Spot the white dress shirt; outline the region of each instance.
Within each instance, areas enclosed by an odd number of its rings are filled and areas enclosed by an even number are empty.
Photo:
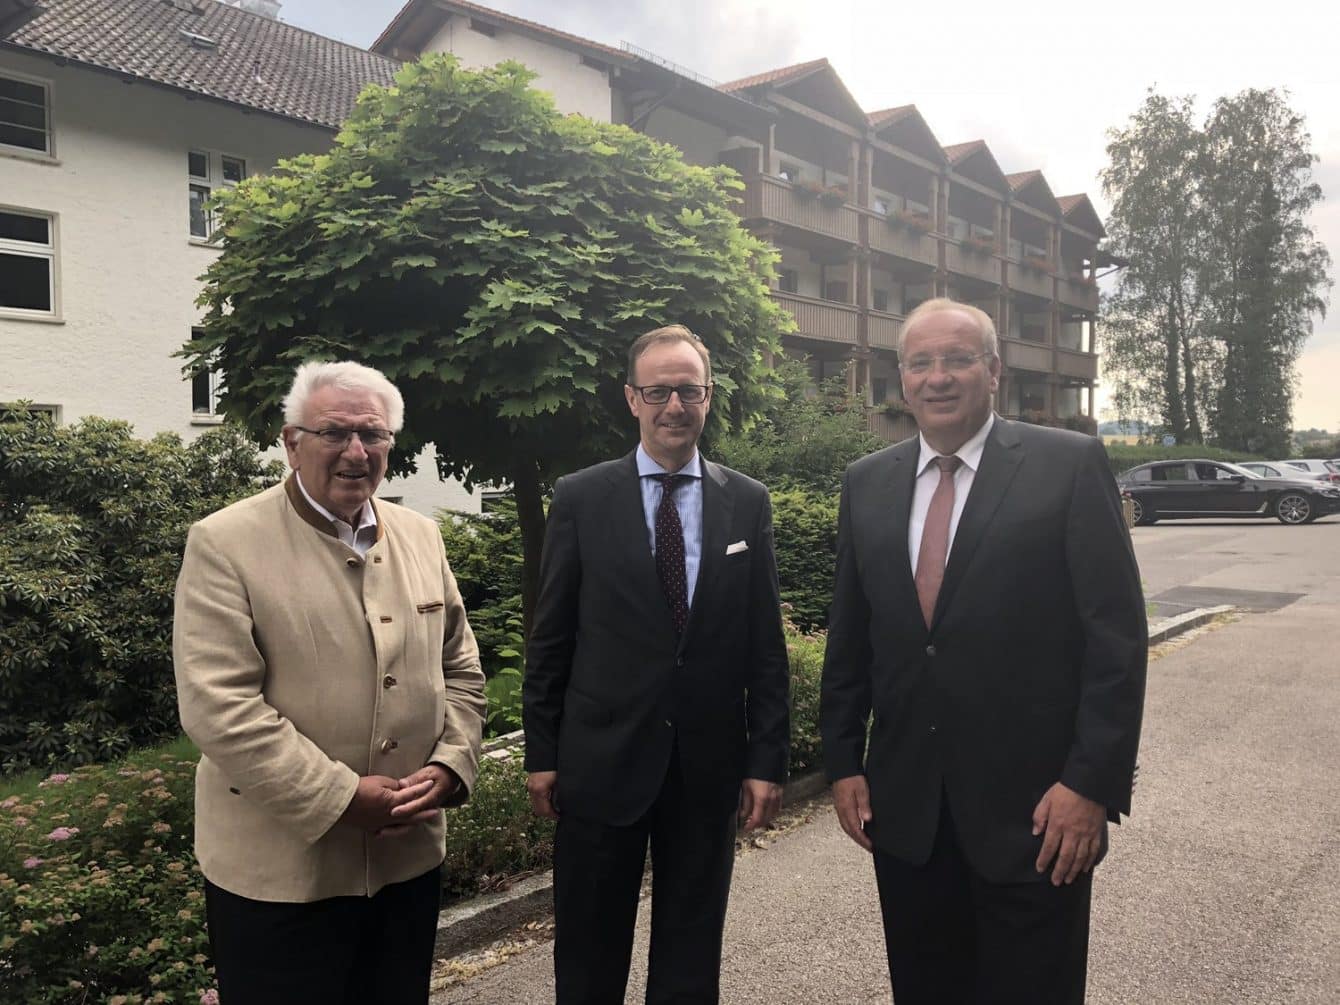
[[[315,500],[306,490],[299,473],[294,471],[296,482],[305,499],[320,515],[331,521],[334,532],[341,541],[364,558],[371,546],[376,542],[377,526],[377,518],[374,508],[369,500],[365,502],[359,515],[359,526],[356,530],[342,518],[338,517]]]
[[[678,487],[673,498],[683,529],[688,603],[692,606],[698,572],[701,565],[703,517],[702,476],[700,455],[695,451],[691,460],[676,472],[666,472],[655,460],[650,457],[639,442],[636,457],[644,514],[652,554],[655,555],[655,515],[664,491],[663,485],[652,476],[663,474],[674,474],[687,476],[692,480]]]
[[[941,455],[928,444],[923,435],[919,435],[920,447],[915,485],[908,530],[908,545],[912,569],[916,569],[924,527],[932,496],[940,478],[940,470],[933,462]],[[953,475],[955,492],[949,532],[949,548],[946,554],[946,563],[951,553],[956,531],[984,450],[985,443],[996,417],[991,413],[981,428],[954,454],[961,462]]]

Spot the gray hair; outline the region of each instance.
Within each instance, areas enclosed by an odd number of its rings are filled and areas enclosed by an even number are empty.
[[[387,418],[388,427],[394,434],[401,431],[404,420],[404,402],[402,394],[390,380],[378,370],[352,361],[335,362],[310,362],[300,365],[296,370],[293,383],[283,402],[285,425],[296,426],[303,423],[308,399],[312,393],[322,388],[333,386],[343,390],[368,392],[380,398]]]
[[[990,316],[979,308],[969,304],[958,302],[946,297],[939,297],[922,302],[908,315],[899,334],[897,348],[901,358],[904,343],[907,335],[914,323],[929,315],[949,311],[957,311],[968,315],[975,321],[981,335],[983,351],[994,357],[999,357],[998,339],[994,323]]]

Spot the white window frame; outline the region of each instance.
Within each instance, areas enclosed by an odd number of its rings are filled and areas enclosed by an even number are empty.
[[[47,260],[48,266],[48,285],[50,310],[42,310],[0,306],[0,317],[11,319],[49,321],[59,321],[61,316],[59,263],[59,215],[52,212],[23,207],[0,204],[0,212],[4,212],[44,219],[48,222],[48,243],[44,245],[31,242],[0,238],[0,253]]]
[[[0,72],[0,78],[42,88],[44,95],[44,103],[46,148],[42,150],[0,142],[0,152],[17,157],[45,160],[54,160],[56,155],[53,107],[53,89],[51,80],[30,76],[6,69]]]
[[[205,235],[192,233],[190,217],[190,193],[197,188],[204,190],[206,204],[217,189],[235,187],[238,182],[224,178],[224,161],[232,161],[242,164],[242,181],[249,177],[248,158],[203,147],[192,146],[188,151],[187,193],[188,197],[188,237],[194,243],[208,244],[213,242],[215,227],[213,213],[204,212]],[[190,160],[191,155],[203,156],[206,162],[205,175],[191,174]]]
[[[30,413],[49,414],[54,424],[59,425],[61,420],[61,406],[56,404],[35,403],[29,402],[21,403],[12,401],[0,403],[0,412],[7,410],[11,411],[18,410]]]
[[[210,370],[207,374],[209,383],[208,390],[208,411],[203,412],[195,410],[196,381],[202,376],[198,372],[190,375],[186,381],[190,396],[190,420],[193,425],[216,425],[224,420],[218,409],[219,387],[220,381],[218,370]],[[198,338],[204,333],[200,327],[193,327],[191,331],[192,340]]]

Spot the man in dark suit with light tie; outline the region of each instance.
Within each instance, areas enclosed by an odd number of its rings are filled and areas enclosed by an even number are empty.
[[[873,857],[897,1005],[980,1003],[1078,1004],[1084,999],[1092,870],[1106,851],[1108,821],[1129,812],[1143,702],[1148,637],[1139,575],[1101,441],[1080,434],[1001,420],[990,407],[1001,367],[992,319],[976,308],[940,298],[920,305],[907,319],[900,354],[904,394],[921,435],[852,463],[844,477],[839,519],[837,569],[822,687],[821,726],[825,764],[840,824]]]
[[[523,692],[528,788],[535,813],[557,819],[554,874],[556,987],[559,1004],[615,1005],[624,1001],[644,862],[649,842],[654,870],[647,1002],[706,1003],[717,1002],[722,938],[738,821],[747,829],[768,824],[779,808],[789,745],[788,664],[782,631],[768,492],[760,483],[701,458],[696,448],[713,395],[707,347],[685,327],[676,325],[648,332],[630,347],[626,399],[641,433],[634,453],[558,479],[550,506]]]

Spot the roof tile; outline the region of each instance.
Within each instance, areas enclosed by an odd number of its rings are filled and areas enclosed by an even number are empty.
[[[726,91],[736,91],[773,83],[784,83],[812,72],[829,66],[827,58],[822,57],[818,59],[772,70],[719,85],[720,89]]]

